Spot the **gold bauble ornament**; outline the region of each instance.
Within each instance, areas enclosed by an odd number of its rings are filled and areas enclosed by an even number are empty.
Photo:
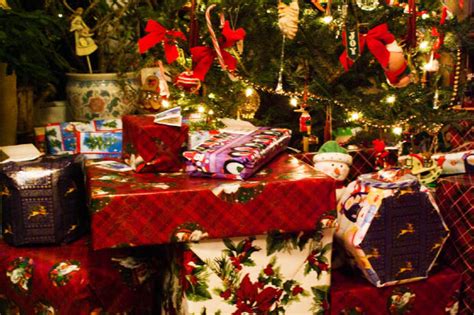
[[[252,90],[252,92],[250,93],[246,91],[243,96],[244,101],[238,106],[237,113],[238,118],[245,119],[253,119],[260,105],[260,97],[256,90]]]

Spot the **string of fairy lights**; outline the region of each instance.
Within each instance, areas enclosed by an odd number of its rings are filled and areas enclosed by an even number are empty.
[[[348,106],[336,100],[325,98],[309,92],[308,91],[306,96],[308,100],[319,101],[327,101],[343,109],[343,110],[348,116],[350,121],[356,121],[369,127],[380,129],[391,129],[396,134],[400,135],[403,131],[403,126],[406,126],[412,120],[417,118],[417,115],[412,115],[405,119],[400,120],[394,124],[385,124],[376,122],[362,115],[362,113],[355,111]],[[251,89],[275,95],[280,95],[288,97],[290,105],[294,107],[298,107],[299,100],[305,97],[304,92],[292,91],[278,90],[257,84],[239,75],[234,75],[246,85],[248,86],[247,89]],[[386,99],[386,103],[393,103],[397,100],[395,95],[389,95]],[[432,129],[437,129],[441,128],[441,125],[435,124],[428,126]],[[246,91],[246,95],[250,95],[251,91]],[[423,124],[422,128],[427,128],[429,127]]]

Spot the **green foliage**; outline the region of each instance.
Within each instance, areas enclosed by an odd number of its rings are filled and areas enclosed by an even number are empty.
[[[364,119],[372,125],[394,125],[403,122],[419,128],[429,128],[435,124],[460,119],[460,115],[449,109],[452,96],[459,97],[463,90],[462,83],[455,95],[452,90],[452,78],[456,52],[459,47],[470,49],[474,41],[467,35],[474,30],[472,19],[458,21],[456,17],[448,18],[444,25],[440,25],[441,3],[435,0],[418,2],[418,10],[427,12],[430,18],[417,20],[418,41],[427,40],[432,44],[436,39],[431,33],[432,27],[437,27],[440,32],[446,34],[444,43],[439,52],[442,56],[439,71],[431,74],[426,84],[422,84],[423,66],[429,59],[429,53],[417,50],[404,51],[411,54],[408,59],[416,81],[405,88],[398,89],[388,85],[382,68],[366,48],[350,70],[345,73],[339,61],[339,56],[344,50],[340,33],[335,24],[327,25],[322,22],[323,13],[317,11],[309,1],[299,1],[300,12],[298,33],[293,40],[287,40],[284,48],[283,81],[285,91],[302,93],[306,83],[310,93],[319,97],[309,97],[309,103],[314,133],[322,134],[326,106],[331,105],[333,109],[333,128],[347,125],[348,111],[362,112]],[[278,27],[278,15],[277,2],[273,0],[241,1],[233,0],[210,1],[202,0],[196,14],[200,28],[200,45],[211,45],[204,17],[205,8],[212,3],[218,4],[211,17],[216,33],[220,36],[218,12],[223,12],[233,28],[244,27],[246,34],[243,54],[239,56],[239,74],[253,84],[272,90],[276,87],[280,65],[280,54],[282,46],[282,35]],[[242,91],[247,85],[241,81],[231,81],[215,62],[207,76],[202,93],[195,96],[172,87],[173,101],[180,105],[204,104],[215,112],[218,116],[235,114],[235,109],[243,100]],[[366,23],[369,28],[386,22],[401,45],[407,33],[408,17],[403,8],[386,6],[385,1],[380,1],[380,7],[369,13],[351,4],[347,24]],[[259,124],[288,127],[296,131],[299,114],[294,112],[288,104],[289,98],[261,93],[262,106],[256,115]],[[179,29],[185,33],[189,30],[189,11],[183,10],[183,1],[163,1],[162,5],[154,11],[153,17],[168,28]],[[334,0],[332,4],[332,13],[335,21],[341,21],[340,7],[343,0]],[[174,64],[169,67],[169,76],[174,77],[185,69],[181,66]],[[147,57],[163,59],[163,49],[157,46]],[[398,100],[392,106],[385,102],[386,96],[395,94]],[[189,59],[190,55],[188,45],[180,43],[181,48]],[[461,84],[466,73],[461,72]]]
[[[44,10],[25,11],[19,4],[11,3],[12,10],[5,10],[0,8],[0,62],[7,63],[9,71],[15,71],[17,75],[19,85],[33,85],[40,86],[49,82],[57,82],[56,74],[68,69],[68,63],[61,55],[58,51],[61,31],[63,26],[57,17],[47,15]]]

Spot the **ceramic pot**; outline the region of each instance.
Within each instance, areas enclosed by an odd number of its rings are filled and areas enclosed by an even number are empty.
[[[134,73],[128,73],[120,77],[116,74],[112,73],[94,74],[87,74],[67,73],[68,81],[66,87],[66,92],[71,114],[71,118],[75,121],[88,121],[94,119],[119,118],[123,115],[130,114],[135,111],[138,98],[139,82]]]

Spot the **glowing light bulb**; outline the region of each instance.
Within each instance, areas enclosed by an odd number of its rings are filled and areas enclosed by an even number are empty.
[[[351,113],[351,120],[352,120],[356,121],[360,119],[360,113],[356,112],[352,112],[354,113]]]
[[[396,96],[394,95],[389,95],[388,97],[387,95],[386,102],[390,104],[391,104],[395,103],[396,99]]]
[[[161,103],[164,108],[168,108],[170,106],[170,102],[169,101],[164,99]]]
[[[421,51],[425,51],[429,50],[429,42],[427,41],[422,41],[419,45],[419,50]]]
[[[395,135],[401,135],[403,131],[404,130],[400,127],[394,127],[392,131]]]
[[[323,17],[322,20],[325,24],[328,24],[332,22],[333,21],[333,17],[331,15],[327,15]]]
[[[247,87],[249,88],[246,88],[245,93],[246,97],[250,97],[253,93],[254,92],[252,88],[251,87]]]
[[[211,108],[208,112],[209,115],[213,115],[214,113],[214,112]]]
[[[422,19],[425,20],[429,18],[429,14],[427,13],[423,13],[421,16]]]
[[[64,17],[63,16],[63,14],[59,13],[58,16],[60,18]]]
[[[295,98],[291,98],[290,100],[290,104],[291,106],[296,107],[298,104],[298,100]]]
[[[198,112],[200,113],[204,113],[205,112],[205,108],[203,106],[199,106],[198,108]]]
[[[208,96],[209,99],[215,99],[215,97],[216,97],[214,93],[209,93]]]

